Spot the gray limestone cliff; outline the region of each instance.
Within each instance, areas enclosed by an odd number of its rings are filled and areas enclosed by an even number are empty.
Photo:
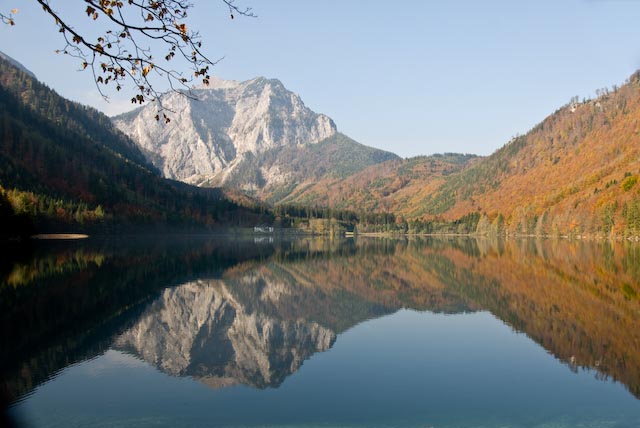
[[[168,125],[154,120],[158,110],[156,105],[151,104],[113,118],[115,125],[136,142],[165,177],[193,184],[222,185],[235,167],[248,157],[253,157],[272,149],[283,147],[300,147],[317,143],[336,134],[337,130],[333,121],[325,115],[316,113],[305,106],[299,96],[287,90],[279,80],[259,77],[245,82],[229,81],[213,78],[209,86],[193,89],[190,97],[177,93],[170,93],[162,98],[162,106],[170,111],[171,121]]]

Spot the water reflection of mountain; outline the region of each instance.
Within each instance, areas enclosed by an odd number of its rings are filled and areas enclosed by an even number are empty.
[[[167,239],[131,239],[111,241],[91,241],[37,245],[26,254],[22,251],[16,258],[12,252],[13,266],[3,266],[0,282],[0,376],[2,387],[10,397],[21,397],[67,365],[99,355],[108,349],[115,337],[134,323],[145,306],[156,298],[164,288],[204,275],[213,277],[244,260],[260,260],[273,256],[274,246],[258,246],[242,241],[221,243],[213,239],[172,237]]]
[[[194,377],[213,387],[234,385],[239,383],[261,388],[280,385],[288,375],[298,370],[304,360],[314,353],[329,349],[335,340],[336,335],[333,331],[316,323],[298,319],[285,319],[247,310],[223,280],[191,282],[162,292],[161,296],[142,313],[137,323],[113,342],[116,348],[133,353],[170,375]],[[279,293],[288,292],[283,284],[266,283],[263,295],[265,299],[278,298]],[[254,287],[263,279],[250,274],[242,279],[247,287]]]
[[[32,284],[10,289],[4,284],[1,296],[13,299],[8,315],[2,318],[3,333],[24,319],[24,328],[3,341],[2,365],[10,390],[19,396],[70,362],[96,355],[111,347],[127,350],[172,376],[191,376],[216,388],[239,383],[261,388],[278,386],[314,353],[328,350],[341,332],[362,321],[406,308],[451,313],[486,309],[518,331],[522,331],[574,370],[583,367],[597,370],[598,375],[622,381],[635,396],[640,396],[640,321],[640,247],[624,243],[578,243],[566,241],[518,241],[496,242],[470,239],[401,241],[360,239],[336,244],[314,240],[262,245],[204,241],[181,245],[159,245],[152,249],[90,251],[89,269],[79,269],[77,251],[73,258],[74,269],[47,276],[47,287]]]
[[[625,384],[636,397],[640,397],[640,325],[640,248],[637,244],[618,242],[587,243],[564,241],[545,241],[525,240],[490,245],[487,241],[479,241],[479,254],[473,255],[449,249],[436,252],[452,265],[449,269],[443,269],[441,279],[451,291],[475,303],[529,336],[558,358],[575,370],[581,367],[595,369],[601,378],[610,377]],[[435,251],[425,248],[424,257],[432,257]]]
[[[158,299],[146,309],[134,326],[115,340],[115,347],[134,354],[168,374],[194,377],[211,386],[243,384],[259,388],[279,386],[287,376],[297,371],[304,361],[315,353],[328,350],[336,339],[336,334],[364,320],[391,313],[405,306],[448,312],[466,310],[467,306],[416,280],[418,272],[407,269],[398,272],[399,266],[386,264],[383,259],[394,249],[381,247],[381,254],[369,254],[365,257],[356,251],[338,251],[338,258],[316,251],[289,252],[285,257],[277,257],[265,264],[245,264],[229,270],[219,279],[190,282],[164,291]],[[305,256],[301,258],[292,257],[293,253]]]

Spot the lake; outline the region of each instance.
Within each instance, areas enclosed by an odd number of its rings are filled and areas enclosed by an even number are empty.
[[[307,238],[284,239],[268,236],[243,238],[219,236],[98,239],[70,242],[38,243],[28,249],[7,252],[0,263],[0,371],[8,415],[18,427],[464,427],[640,427],[640,244],[624,242],[579,242],[564,240],[495,240],[475,238],[409,239],[358,238],[333,241]]]

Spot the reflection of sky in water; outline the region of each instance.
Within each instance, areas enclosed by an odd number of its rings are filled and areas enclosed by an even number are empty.
[[[598,381],[592,371],[573,372],[523,334],[519,334],[486,312],[455,315],[444,315],[403,310],[392,315],[362,323],[339,335],[332,349],[312,356],[278,388],[261,390],[243,386],[212,389],[192,379],[167,376],[132,356],[112,350],[97,358],[67,368],[51,381],[39,387],[31,397],[17,405],[14,410],[36,426],[160,426],[183,427],[218,426],[275,426],[331,427],[335,426],[426,427],[640,427],[640,403],[621,384]]]
[[[148,366],[145,362],[128,354],[119,351],[109,350],[104,354],[93,359],[85,365],[81,364],[83,368],[83,374],[89,378],[99,378],[112,376],[121,370],[133,369],[137,369]]]

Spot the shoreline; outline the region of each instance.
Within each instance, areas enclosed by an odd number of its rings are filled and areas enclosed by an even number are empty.
[[[519,239],[548,239],[584,241],[619,241],[640,242],[640,236],[630,236],[626,237],[617,235],[613,236],[597,235],[533,235],[529,234],[515,235],[491,235],[471,233],[405,233],[383,232],[359,232],[359,233],[346,236],[379,237],[408,237],[459,237],[482,238]]]
[[[90,236],[86,234],[66,233],[50,233],[46,234],[38,234],[31,236],[31,239],[36,240],[75,240],[86,239]]]
[[[491,235],[471,233],[406,233],[384,232],[346,232],[341,238],[356,238],[360,237],[375,238],[405,238],[436,237],[444,238],[449,237],[458,237],[492,239],[498,238],[506,240],[513,239],[540,239],[586,241],[617,241],[640,242],[640,236],[626,236],[584,235],[533,235],[529,234],[515,235]],[[255,233],[247,228],[231,228],[227,230],[218,230],[214,232],[206,232],[196,233],[192,232],[180,233],[131,233],[126,236],[158,236],[171,235],[208,236],[222,236],[229,235],[251,237],[326,237],[330,235],[309,233],[301,230],[284,228],[270,233]],[[81,240],[90,238],[90,235],[81,233],[41,233],[30,236],[31,240],[41,241],[54,240]],[[108,237],[115,236],[108,234],[104,235],[98,234],[93,237]]]

